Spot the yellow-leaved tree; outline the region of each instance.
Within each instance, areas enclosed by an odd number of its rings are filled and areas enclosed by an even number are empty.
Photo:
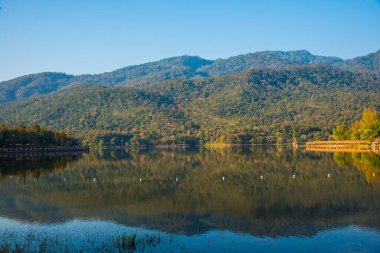
[[[333,131],[333,136],[335,140],[345,140],[349,139],[354,140],[368,140],[372,141],[380,136],[380,125],[379,114],[375,109],[371,108],[365,108],[363,112],[362,118],[359,120],[354,122],[350,129],[344,125],[340,125],[336,127]]]

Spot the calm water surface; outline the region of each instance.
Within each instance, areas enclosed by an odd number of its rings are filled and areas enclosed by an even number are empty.
[[[13,158],[0,157],[0,250],[20,248],[27,252],[45,251],[50,252],[111,252],[128,251],[149,252],[366,252],[380,252],[380,157],[370,153],[315,153],[298,150],[267,148],[178,151],[109,151],[81,155]]]

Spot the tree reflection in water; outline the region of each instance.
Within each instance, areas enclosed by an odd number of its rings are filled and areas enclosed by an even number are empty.
[[[379,205],[380,189],[380,172],[379,157],[373,154],[314,153],[284,149],[280,150],[269,148],[243,148],[236,149],[157,151],[104,151],[100,153],[83,154],[79,157],[58,157],[28,160],[3,159],[0,166],[1,174],[0,194],[4,196],[0,201],[0,215],[9,218],[38,223],[57,223],[78,218],[107,220],[134,227],[144,226],[148,228],[173,233],[197,234],[216,229],[262,236],[311,236],[322,230],[328,230],[350,225],[356,225],[376,230],[380,229]]]

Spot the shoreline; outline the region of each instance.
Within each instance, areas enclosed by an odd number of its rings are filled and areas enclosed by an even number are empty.
[[[87,146],[54,146],[52,147],[24,147],[4,148],[0,148],[0,154],[47,154],[51,153],[68,152],[87,152],[91,149]]]
[[[380,152],[380,141],[373,141],[373,142],[365,140],[340,140],[336,141],[314,141],[306,143],[306,151],[331,152],[376,152],[376,153]]]

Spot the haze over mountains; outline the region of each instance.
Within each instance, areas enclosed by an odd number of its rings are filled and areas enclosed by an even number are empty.
[[[266,68],[279,70],[294,66],[323,65],[333,66],[356,73],[364,73],[380,76],[380,50],[374,53],[364,56],[348,60],[343,60],[337,57],[316,56],[304,50],[286,52],[280,51],[268,51],[253,53],[231,57],[226,59],[208,60],[195,56],[186,56],[174,57],[144,64],[126,67],[110,72],[92,75],[81,75],[75,76],[62,73],[54,73],[48,72],[28,75],[5,81],[0,83],[0,103],[5,103],[20,100],[34,96],[47,94],[64,88],[81,85],[120,86],[139,87],[170,79],[189,79],[203,77],[210,77],[221,76],[235,73],[252,68]]]
[[[236,143],[272,143],[279,140],[289,141],[295,136],[304,140],[327,138],[335,126],[342,123],[349,124],[360,117],[362,109],[369,106],[380,109],[380,51],[369,55],[348,60],[343,60],[336,57],[315,56],[305,50],[288,52],[268,51],[243,55],[212,61],[193,56],[174,57],[140,65],[127,67],[110,72],[94,75],[83,75],[75,76],[62,73],[43,73],[24,76],[0,84],[0,122],[11,124],[42,124],[54,129],[64,129],[79,136],[87,136],[91,133],[110,135],[117,133],[123,133],[121,144],[134,137],[160,142],[181,137],[191,137],[202,143],[213,142]]]

